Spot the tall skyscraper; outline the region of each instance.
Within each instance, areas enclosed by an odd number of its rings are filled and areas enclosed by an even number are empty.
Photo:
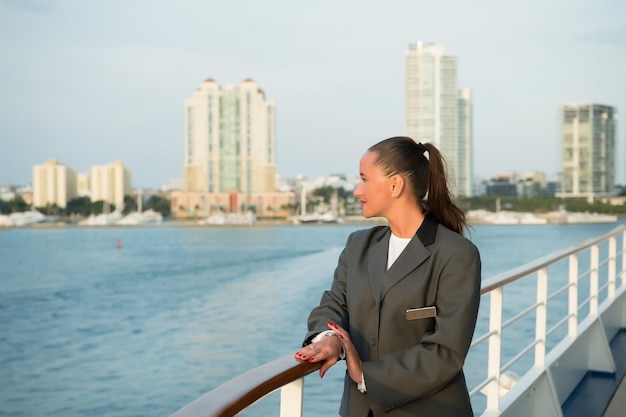
[[[457,88],[457,60],[455,56],[445,54],[442,46],[423,42],[410,43],[405,55],[405,134],[418,142],[432,142],[440,149],[448,164],[452,181],[450,187],[458,195],[471,196],[471,173],[471,130],[471,98],[468,93],[461,93]],[[463,104],[463,115],[459,115],[461,100]]]
[[[60,208],[65,208],[68,202],[77,196],[77,173],[76,169],[67,167],[56,160],[50,160],[42,165],[37,165],[33,167],[33,207],[45,207],[49,205],[56,205]]]
[[[132,190],[131,185],[131,173],[129,169],[125,167],[121,161],[116,161],[108,165],[92,166],[89,175],[91,202],[102,201],[115,205],[116,211],[122,211],[124,208],[124,197],[131,194]]]
[[[275,155],[275,106],[273,101],[266,99],[264,93],[253,80],[247,79],[237,87],[227,83],[223,89],[215,80],[207,79],[195,92],[191,98],[184,101],[184,161],[183,190],[192,192],[223,193],[236,191],[246,194],[271,192],[275,191],[276,172]]]
[[[613,107],[599,104],[567,104],[562,107],[562,177],[561,192],[556,195],[562,197],[586,197],[590,199],[599,195],[613,192],[615,183],[615,117],[616,111]]]
[[[468,88],[463,88],[459,90],[458,105],[458,162],[457,166],[458,172],[457,179],[458,191],[458,195],[470,197],[473,196],[473,179],[474,175],[473,168],[473,134],[472,113],[473,109],[472,104],[471,90]]]

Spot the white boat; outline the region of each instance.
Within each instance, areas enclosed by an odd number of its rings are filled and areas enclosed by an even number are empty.
[[[100,226],[115,225],[118,221],[122,219],[122,215],[119,211],[115,211],[111,213],[104,213],[96,215],[91,215],[86,219],[79,222],[79,225],[90,226]]]
[[[44,222],[46,218],[43,214],[35,210],[30,210],[32,211],[10,213],[9,215],[0,215],[0,227],[26,226],[32,224]]]
[[[336,198],[332,200],[330,208],[317,208],[318,211],[308,214],[306,212],[306,189],[303,185],[302,191],[300,194],[301,202],[300,200],[301,213],[293,218],[293,224],[322,224],[343,223],[343,218],[337,215]]]
[[[12,221],[8,215],[1,215],[0,213],[0,227],[9,227],[14,225],[13,221]]]
[[[582,224],[605,223],[613,223],[617,222],[618,218],[617,216],[613,215],[585,212],[569,212],[563,209],[555,211],[546,214],[546,218],[552,223],[569,224]]]
[[[585,213],[567,213],[567,223],[570,224],[593,223],[614,223],[618,221],[618,216],[613,215],[583,212]]]
[[[115,223],[118,225],[143,225],[158,224],[162,223],[163,218],[162,214],[151,209],[141,212],[134,212],[130,213],[122,218]]]
[[[518,217],[519,223],[520,224],[546,224],[548,223],[547,219],[540,217],[530,213],[523,213]]]
[[[198,221],[198,224],[203,225],[250,225],[256,223],[256,216],[252,211],[248,211],[244,213],[224,213],[222,212],[214,214],[204,219]]]
[[[467,212],[467,217],[470,222],[481,224],[508,225],[523,224],[521,225],[542,224],[547,224],[548,220],[530,213],[524,212],[502,211],[492,212],[485,210],[472,210]]]
[[[479,210],[471,210],[467,212],[467,218],[470,223],[481,224],[508,225],[518,224],[523,225],[554,224],[578,224],[601,223],[614,223],[618,221],[618,216],[604,214],[584,212],[570,212],[563,210],[554,211],[549,213],[538,216],[534,214],[526,212],[501,211],[493,212],[481,209]]]
[[[331,212],[320,214],[308,214],[297,216],[295,217],[294,222],[300,224],[323,224],[342,223],[343,219],[335,214]]]

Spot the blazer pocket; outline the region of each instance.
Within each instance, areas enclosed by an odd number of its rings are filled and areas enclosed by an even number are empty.
[[[429,306],[427,307],[406,309],[406,320],[415,320],[427,318],[433,318],[437,315],[435,306]]]

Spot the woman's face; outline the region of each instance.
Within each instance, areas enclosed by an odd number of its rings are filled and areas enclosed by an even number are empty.
[[[393,199],[391,196],[393,180],[389,177],[385,176],[381,168],[375,164],[377,157],[375,152],[368,151],[360,160],[360,181],[353,192],[354,196],[360,199],[364,217],[368,218],[373,217],[384,217]]]

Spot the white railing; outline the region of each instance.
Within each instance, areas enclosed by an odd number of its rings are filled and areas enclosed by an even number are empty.
[[[475,336],[467,360],[473,367],[487,371],[485,377],[477,382],[473,372],[466,375],[475,411],[484,417],[499,416],[562,416],[561,407],[588,370],[615,372],[615,366],[608,343],[615,334],[626,327],[626,226],[621,226],[604,235],[584,241],[483,281],[481,291],[481,310]],[[319,364],[300,363],[289,355],[243,374],[218,387],[179,410],[173,417],[232,417],[251,404],[277,389],[281,390],[280,417],[302,417],[304,377],[319,368]],[[518,310],[521,300],[532,298],[528,292],[535,292],[535,302]],[[507,296],[514,297],[513,302],[504,302]],[[511,331],[512,337],[504,337],[504,331]],[[586,268],[581,274],[580,267]]]
[[[480,395],[486,396],[482,416],[534,416],[539,409],[542,416],[562,416],[561,407],[588,371],[615,372],[615,366],[609,345],[610,340],[621,329],[626,328],[626,253],[624,243],[626,239],[626,228],[621,226],[606,234],[580,243],[484,281],[481,290],[484,304],[488,301],[488,330],[476,335],[472,343],[468,360],[486,360],[486,377],[474,385],[470,395],[475,403]],[[528,293],[517,295],[514,291],[529,288],[528,281],[536,278],[534,303],[519,311],[509,311],[508,307],[518,304],[518,299],[506,304],[505,296],[528,298]],[[504,332],[518,325],[512,333],[517,334],[514,349],[503,350]],[[523,339],[518,335],[531,333],[531,324],[534,329],[534,336]],[[580,273],[580,265],[589,267]],[[517,372],[507,372],[515,368]]]

